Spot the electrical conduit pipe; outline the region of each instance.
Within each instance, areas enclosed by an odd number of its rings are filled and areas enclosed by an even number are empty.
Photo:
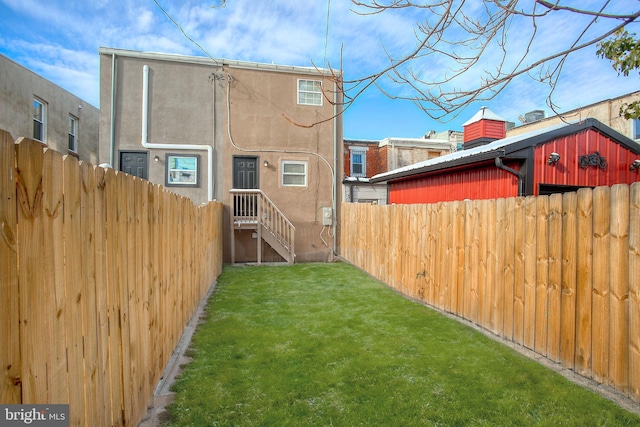
[[[143,83],[142,106],[142,129],[141,144],[144,148],[151,149],[176,150],[203,151],[207,150],[208,154],[208,201],[213,201],[213,148],[208,145],[182,144],[168,144],[148,143],[148,108],[149,98],[148,94],[149,84],[149,69],[148,65],[143,65]]]

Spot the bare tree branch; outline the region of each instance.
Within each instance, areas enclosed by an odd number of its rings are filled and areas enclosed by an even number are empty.
[[[514,0],[482,0],[483,14],[476,10],[477,0],[427,0],[423,1],[403,0],[352,0],[352,10],[359,15],[374,15],[401,9],[411,8],[423,15],[425,19],[415,26],[416,47],[404,55],[393,55],[386,49],[387,65],[369,75],[339,82],[339,88],[345,92],[343,107],[347,107],[369,88],[376,87],[391,98],[412,101],[431,117],[438,120],[453,118],[472,102],[491,100],[504,90],[514,79],[524,75],[549,86],[548,105],[555,109],[552,97],[569,55],[594,45],[615,33],[619,29],[639,19],[640,13],[637,2],[628,2],[620,13],[609,12],[610,0],[603,0],[599,8],[589,10],[563,5],[561,0],[536,0],[525,2]],[[540,44],[543,38],[538,25],[552,17],[591,17],[575,40],[563,40],[565,44],[557,43],[557,49],[540,53]],[[524,42],[514,46],[511,40],[524,33],[529,33]],[[469,76],[475,76],[476,83],[459,80],[469,80]],[[491,64],[489,70],[481,64]],[[441,67],[435,73],[433,66]]]

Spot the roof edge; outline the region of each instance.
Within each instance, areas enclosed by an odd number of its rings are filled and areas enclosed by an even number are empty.
[[[322,68],[296,66],[277,64],[271,64],[255,62],[196,56],[139,51],[105,47],[101,47],[97,50],[99,54],[112,55],[127,57],[153,60],[177,62],[206,65],[223,67],[221,66],[227,66],[232,68],[257,69],[278,72],[284,72],[315,75],[321,75],[330,76],[335,74],[335,70],[331,70]]]
[[[634,141],[594,118],[588,118],[580,122],[571,124],[567,123],[561,126],[554,126],[546,129],[542,129],[523,134],[494,141],[493,143],[475,148],[482,149],[487,147],[487,150],[465,156],[443,161],[437,157],[420,166],[410,169],[403,169],[396,172],[390,171],[379,174],[371,178],[371,182],[386,182],[400,180],[409,177],[483,161],[491,158],[507,156],[528,148],[539,145],[548,141],[591,129],[595,129],[602,134],[636,154],[640,155],[640,145]],[[494,144],[502,144],[494,149],[489,148]]]

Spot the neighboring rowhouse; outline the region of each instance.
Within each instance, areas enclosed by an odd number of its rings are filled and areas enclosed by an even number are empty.
[[[100,48],[101,75],[100,158],[114,167],[160,184],[199,203],[215,199],[225,204],[225,260],[234,262],[273,261],[327,261],[333,256],[340,194],[335,174],[343,168],[338,151],[342,145],[342,127],[339,106],[341,99],[330,74],[319,69],[197,57]]]
[[[620,115],[620,109],[623,104],[629,104],[636,101],[640,101],[640,91],[637,91],[614,98],[608,99],[567,111],[560,114],[547,117],[544,110],[535,110],[525,114],[520,117],[522,124],[507,130],[507,136],[513,136],[536,130],[542,129],[553,125],[584,120],[587,118],[593,118],[622,134],[636,141],[640,141],[640,119],[626,119]]]
[[[63,154],[69,154],[94,164],[98,162],[98,134],[99,110],[90,104],[19,64],[0,54],[0,128],[9,132],[13,138],[27,137],[41,142],[50,148]]]
[[[484,107],[464,125],[465,141],[463,150],[427,161],[418,163],[374,176],[371,182],[387,182],[389,187],[389,203],[427,203],[471,199],[485,199],[558,193],[575,190],[581,187],[609,186],[619,183],[632,183],[640,180],[640,145],[596,120],[590,118],[574,124],[565,123],[511,137],[505,138],[505,121]]]
[[[344,173],[343,186],[344,194],[343,199],[348,202],[387,204],[387,186],[383,183],[374,184],[369,181],[371,177],[386,171],[443,155],[455,150],[455,140],[445,139],[437,139],[430,133],[424,138],[386,138],[380,141],[366,140],[344,140]]]

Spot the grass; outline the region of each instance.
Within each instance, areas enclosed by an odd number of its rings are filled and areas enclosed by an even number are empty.
[[[174,386],[177,395],[169,410],[171,426],[357,426],[530,426],[639,426],[640,418],[464,325],[397,294],[379,282],[346,264],[303,264],[292,266],[226,267],[218,280],[218,287],[208,305],[206,317],[194,336],[191,351],[192,359]]]

